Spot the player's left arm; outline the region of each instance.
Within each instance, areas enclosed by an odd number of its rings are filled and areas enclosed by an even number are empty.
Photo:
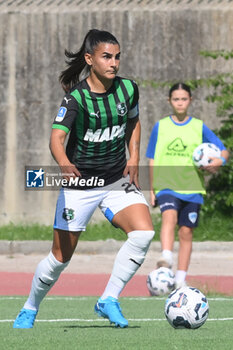
[[[209,142],[214,144],[221,149],[221,153],[220,157],[211,157],[211,163],[207,166],[204,167],[204,169],[211,173],[216,173],[219,169],[222,166],[226,164],[229,158],[229,153],[222,142],[213,131],[209,129],[206,125],[203,125],[203,142]]]
[[[214,157],[210,157],[211,161],[212,160],[210,164],[204,167],[203,168],[209,172],[212,173],[217,173],[220,167],[226,164],[229,158],[229,152],[226,150],[222,150],[221,153],[220,157],[216,158]]]
[[[136,118],[128,118],[126,129],[126,140],[129,152],[130,157],[124,170],[123,175],[123,176],[127,176],[128,173],[130,177],[130,183],[134,183],[138,189],[139,187],[139,179],[138,181],[139,172],[138,168],[140,157],[140,145],[141,127],[140,122],[138,117],[134,117]]]

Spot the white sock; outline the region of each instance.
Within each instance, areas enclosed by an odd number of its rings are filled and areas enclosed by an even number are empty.
[[[184,282],[186,278],[187,272],[188,271],[181,270],[177,270],[176,272],[175,279],[176,283],[179,282]]]
[[[109,280],[106,287],[104,292],[102,296],[101,295],[101,299],[105,299],[109,296],[113,297],[114,298],[118,299],[120,294],[122,290],[122,287],[119,287],[116,285],[110,280]]]
[[[118,298],[121,292],[130,279],[132,278],[138,269],[144,261],[147,252],[154,235],[154,231],[133,231],[128,234],[128,238],[119,251],[116,257],[114,264],[112,273],[101,299],[105,299],[109,296],[116,298]]]
[[[24,308],[34,310],[38,310],[40,304],[43,299],[58,279],[61,273],[64,269],[69,263],[69,261],[65,263],[59,262],[54,256],[52,252],[50,252],[49,255],[38,264],[37,268],[32,281],[31,290],[28,298],[25,304],[24,303]]]
[[[164,249],[162,252],[162,254],[163,258],[167,261],[165,262],[169,262],[167,263],[172,266],[173,264],[173,252],[169,250]]]

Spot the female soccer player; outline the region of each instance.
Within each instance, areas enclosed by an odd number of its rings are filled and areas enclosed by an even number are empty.
[[[162,250],[162,257],[157,263],[157,267],[165,266],[171,268],[173,263],[173,249],[176,225],[178,224],[179,247],[178,264],[176,274],[176,288],[186,285],[185,281],[191,255],[193,230],[198,224],[198,220],[200,207],[203,202],[203,195],[205,191],[203,184],[203,177],[200,171],[193,165],[192,158],[192,154],[195,148],[200,144],[204,142],[209,142],[214,144],[220,148],[221,152],[221,157],[212,159],[212,162],[204,168],[211,173],[216,172],[218,168],[226,163],[229,155],[223,144],[215,134],[200,120],[189,116],[187,112],[192,99],[190,87],[182,83],[178,83],[171,87],[169,94],[169,101],[173,110],[173,114],[164,118],[156,123],[151,133],[146,155],[149,159],[150,171],[150,181],[151,205],[155,206],[157,200],[162,216],[162,225],[160,235]]]
[[[84,231],[95,209],[99,207],[108,220],[115,226],[124,230],[127,235],[127,239],[117,254],[110,279],[101,297],[95,305],[95,311],[100,317],[108,318],[111,323],[123,328],[128,326],[128,322],[122,315],[118,300],[119,295],[127,283],[142,264],[154,234],[153,227],[147,203],[139,189],[138,178],[139,149],[140,139],[140,127],[138,107],[138,88],[134,81],[122,78],[117,76],[120,60],[120,47],[116,38],[108,32],[94,29],[88,32],[78,53],[65,52],[68,59],[68,68],[61,73],[60,80],[63,87],[67,93],[64,97],[61,106],[53,124],[50,143],[51,153],[62,170],[68,186],[61,188],[57,203],[54,225],[54,233],[52,249],[48,256],[39,263],[34,276],[29,297],[14,323],[13,328],[32,328],[41,302],[45,296],[57,280],[60,274],[69,263],[77,244],[80,234]],[[126,141],[129,149],[129,161],[126,160]],[[66,138],[69,133],[69,138],[65,152],[64,146]],[[86,74],[86,76],[80,80],[80,74]]]

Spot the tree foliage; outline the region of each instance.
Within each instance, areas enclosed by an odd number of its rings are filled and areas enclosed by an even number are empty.
[[[211,103],[216,103],[217,109],[217,115],[222,118],[220,121],[221,125],[219,129],[214,131],[219,137],[230,152],[232,156],[233,146],[233,76],[230,72],[229,74],[220,74],[207,80],[208,85],[213,87],[213,92],[207,97],[207,101]],[[203,210],[207,212],[212,212],[217,211],[222,212],[226,215],[232,215],[233,211],[233,160],[231,156],[230,159],[226,166],[222,167],[219,172],[211,177],[207,186],[207,194],[205,204]],[[201,55],[215,59],[222,57],[226,60],[233,59],[233,51],[229,52],[223,51],[217,51],[213,52],[201,52]]]
[[[233,75],[230,71],[229,73],[216,74],[207,78],[191,79],[185,81],[190,87],[193,90],[203,87],[208,87],[212,91],[206,98],[209,103],[215,103],[216,107],[217,115],[220,119],[220,126],[217,130],[213,130],[215,133],[222,141],[230,153],[230,158],[226,166],[222,167],[218,173],[209,178],[207,186],[207,194],[205,200],[205,204],[202,208],[203,213],[208,214],[212,214],[217,211],[228,216],[232,215],[233,211],[233,160],[232,156],[233,150]],[[220,51],[201,51],[200,55],[206,58],[214,59],[227,60],[233,59],[233,51],[218,50]],[[137,83],[144,87],[149,86],[155,89],[163,87],[170,87],[176,82],[158,82],[147,80],[138,80]]]

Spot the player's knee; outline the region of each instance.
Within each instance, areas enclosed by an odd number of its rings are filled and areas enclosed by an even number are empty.
[[[192,232],[193,232],[192,228],[184,226],[182,226],[181,228],[180,226],[179,233],[179,239],[182,240],[192,240]]]
[[[148,252],[147,251],[154,236],[155,233],[156,232],[152,230],[148,231],[138,230],[136,231],[132,231],[128,233],[128,237],[130,242],[134,245],[146,252]]]

